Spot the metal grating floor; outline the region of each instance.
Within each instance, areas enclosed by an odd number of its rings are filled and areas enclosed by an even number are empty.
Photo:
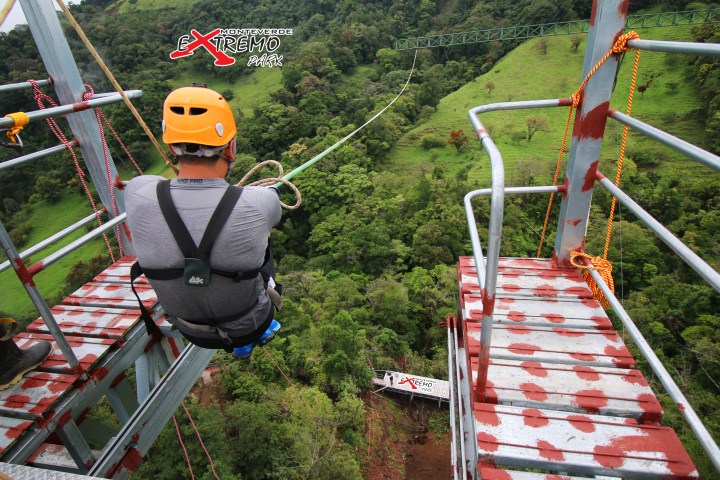
[[[474,426],[477,443],[477,452],[482,478],[499,479],[583,478],[605,475],[611,477],[654,479],[665,478],[698,478],[697,471],[674,431],[659,424],[664,412],[643,375],[636,369],[634,359],[598,302],[594,300],[579,271],[558,268],[548,259],[500,258],[486,397],[473,399],[472,408],[463,408],[462,400],[455,398],[457,414]],[[454,319],[449,326],[458,339],[455,357],[466,362],[472,384],[469,388],[475,397],[474,386],[478,375],[482,308],[481,295],[472,257],[461,257],[458,266],[461,321]],[[463,392],[462,385],[455,385],[452,391]]]

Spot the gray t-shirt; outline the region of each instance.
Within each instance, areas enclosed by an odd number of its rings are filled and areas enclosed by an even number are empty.
[[[244,187],[240,198],[213,246],[210,261],[211,268],[226,271],[247,271],[259,268],[263,264],[270,231],[280,221],[281,211],[278,195],[271,189],[264,187]],[[258,301],[257,310],[262,309],[252,323],[265,320],[270,312],[269,301],[263,285],[262,277],[237,282],[219,275],[212,275],[209,287],[184,286],[182,277],[171,280],[150,280],[167,315],[193,320],[223,317],[245,311]],[[157,182],[165,179],[159,176],[146,175],[137,177],[128,182],[126,189],[127,218],[138,260],[141,266],[149,269],[184,268],[184,257],[161,212],[156,195]],[[197,179],[177,178],[170,181],[171,198],[195,243],[199,245],[211,216],[228,186],[224,179]],[[249,325],[247,330],[252,331],[254,326]]]

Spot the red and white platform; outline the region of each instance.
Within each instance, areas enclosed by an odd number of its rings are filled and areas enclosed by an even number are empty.
[[[478,374],[483,302],[472,257],[461,257],[458,266],[461,319],[451,319],[449,325],[456,361],[466,363],[459,366],[453,391],[460,422],[468,429],[463,412],[473,411],[471,425],[475,431],[481,478],[495,480],[517,480],[575,478],[623,478],[672,479],[698,478],[698,473],[675,432],[660,425],[663,409],[641,372],[634,369],[635,361],[597,300],[593,298],[579,270],[557,268],[552,260],[501,258],[499,264],[486,392],[476,391]],[[469,387],[472,405],[467,409],[462,406],[462,371],[466,368],[472,382]]]

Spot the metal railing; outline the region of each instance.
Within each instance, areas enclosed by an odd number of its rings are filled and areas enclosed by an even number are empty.
[[[84,218],[33,246],[21,253],[17,250],[4,224],[0,221],[0,244],[8,260],[0,264],[0,273],[12,267],[16,272],[28,295],[71,368],[76,369],[79,365],[79,361],[58,325],[52,312],[33,280],[35,275],[65,256],[93,240],[125,220],[125,214],[123,213],[29,267],[25,265],[24,260],[71,234],[91,222],[97,215],[93,214]],[[29,112],[27,116],[31,122],[81,111],[122,101],[122,97],[117,93],[95,95],[91,100]],[[66,145],[58,145],[0,163],[0,172],[27,162],[44,158],[67,149]],[[17,90],[33,86],[27,82],[1,87],[0,92]],[[4,116],[0,121],[0,128],[6,128],[13,125],[14,120]],[[143,93],[137,89],[125,92],[131,98],[139,98]],[[77,140],[71,140],[70,147],[78,146]],[[38,84],[50,84],[46,79]]]
[[[477,382],[474,391],[477,398],[485,398],[490,348],[503,215],[503,201],[505,193],[534,193],[562,191],[562,187],[521,187],[505,188],[502,156],[479,119],[478,114],[493,111],[540,108],[569,105],[570,98],[549,100],[510,102],[475,107],[469,111],[469,117],[490,160],[491,166],[492,188],[473,191],[465,196],[465,207],[478,280],[481,290],[483,310]],[[625,327],[665,389],[676,404],[716,468],[720,471],[720,449],[673,379],[632,320],[597,272],[591,269],[591,273]],[[649,228],[712,287],[720,293],[720,274],[715,270],[601,173],[597,171],[596,180]],[[610,109],[607,116],[643,134],[672,148],[686,156],[716,170],[720,170],[720,157],[633,118]],[[471,199],[484,195],[491,195],[491,206],[487,254],[484,258],[478,234]],[[657,51],[676,52],[720,56],[720,45],[710,45],[686,43],[684,49],[676,42],[646,42],[641,44]]]

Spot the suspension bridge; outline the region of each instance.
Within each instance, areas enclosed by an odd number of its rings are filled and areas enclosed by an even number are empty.
[[[410,50],[424,48],[432,48],[511,40],[526,39],[537,37],[568,35],[587,33],[591,26],[591,20],[576,20],[544,24],[513,26],[433,35],[399,39],[395,41],[395,50]],[[628,16],[626,22],[625,29],[634,30],[661,27],[704,24],[702,23],[720,23],[720,8],[703,10],[648,14]]]

